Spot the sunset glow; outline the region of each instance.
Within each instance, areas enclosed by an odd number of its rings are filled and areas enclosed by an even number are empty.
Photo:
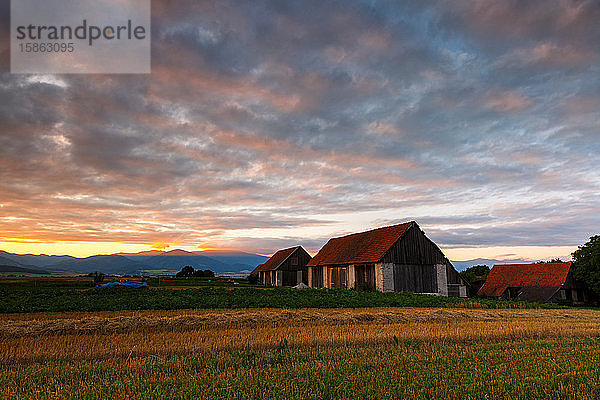
[[[403,5],[392,2],[269,2],[152,2],[152,73],[148,75],[56,75],[10,74],[7,57],[2,57],[0,117],[0,250],[17,253],[87,255],[148,250],[236,249],[268,255],[280,248],[300,244],[313,254],[331,237],[412,220],[453,260],[481,258],[563,259],[600,230],[600,57],[598,29],[600,6],[595,2],[508,2],[464,0],[413,2]],[[9,43],[8,28],[3,30],[0,41],[4,54]]]

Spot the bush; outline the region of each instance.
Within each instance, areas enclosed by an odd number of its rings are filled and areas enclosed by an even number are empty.
[[[208,287],[181,290],[163,289],[144,290],[130,289],[108,291],[96,288],[85,290],[66,289],[60,290],[47,288],[26,290],[6,289],[0,288],[0,313],[38,312],[96,311],[141,310],[206,309],[223,308],[227,309],[254,308],[351,308],[374,307],[454,307],[479,308],[560,308],[555,305],[544,305],[526,302],[510,302],[481,299],[476,300],[398,292],[387,293],[375,292],[364,292],[342,289],[316,289],[296,290],[289,288],[279,288],[270,289],[247,287],[229,288]]]
[[[356,290],[366,292],[371,292],[375,291],[375,287],[372,285],[368,283],[363,283],[358,285],[357,284]]]

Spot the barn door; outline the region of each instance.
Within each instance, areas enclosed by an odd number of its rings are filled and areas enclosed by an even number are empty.
[[[294,286],[298,283],[296,281],[297,279],[297,271],[290,271],[284,270],[283,273],[283,286]]]
[[[355,282],[356,288],[361,289],[371,289],[375,288],[375,266],[372,264],[366,264],[362,265],[355,265]]]
[[[344,268],[334,267],[329,269],[330,285],[331,288],[347,288],[347,278],[346,276],[347,272],[347,268],[343,267]]]

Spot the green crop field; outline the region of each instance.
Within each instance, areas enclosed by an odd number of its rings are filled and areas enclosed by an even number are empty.
[[[600,345],[597,340],[583,339],[513,341],[494,343],[418,343],[352,347],[294,349],[278,351],[243,352],[233,351],[164,358],[148,358],[113,361],[107,360],[62,362],[3,367],[0,394],[5,398],[26,399],[151,399],[155,398],[174,399],[375,399],[398,398],[417,399],[428,398],[451,399],[596,399],[600,394]]]
[[[155,278],[148,280],[148,289],[103,289],[95,287],[91,278],[79,278],[0,278],[0,313],[91,311],[201,309],[224,308],[295,308],[314,307],[318,308],[397,307],[453,307],[476,308],[555,308],[560,306],[521,302],[507,302],[485,299],[463,299],[406,293],[383,293],[372,291],[368,292],[338,289],[315,289],[297,290],[289,288],[279,288],[251,285],[245,279],[185,278],[163,278],[160,282]]]

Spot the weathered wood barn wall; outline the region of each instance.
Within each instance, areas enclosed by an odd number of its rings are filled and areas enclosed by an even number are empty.
[[[374,288],[381,291],[406,291],[418,293],[433,293],[446,296],[466,297],[466,286],[455,269],[436,244],[427,238],[415,221],[332,239],[328,242],[308,264],[309,287],[348,288]]]

